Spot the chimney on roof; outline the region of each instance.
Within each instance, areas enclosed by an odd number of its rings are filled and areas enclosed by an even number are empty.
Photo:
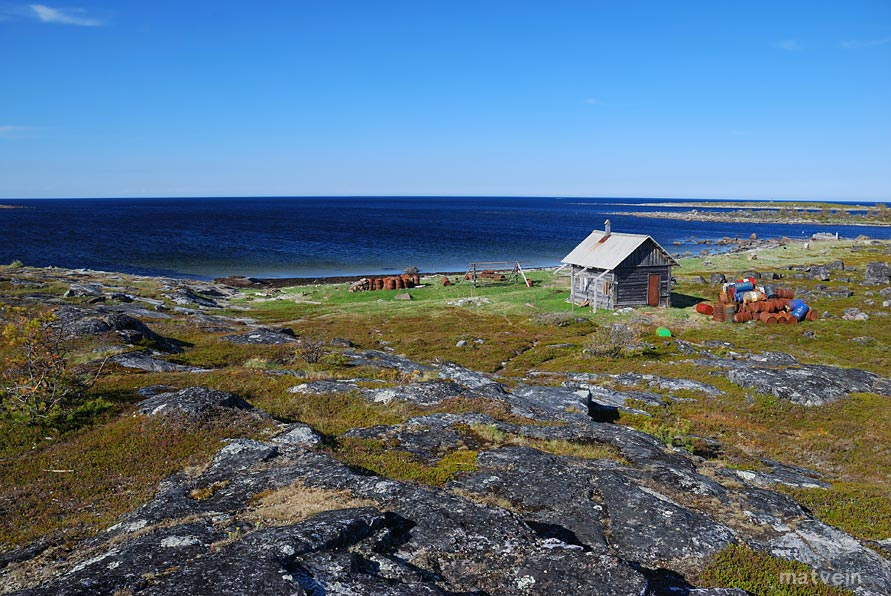
[[[611,233],[611,223],[609,219],[606,219],[604,223],[604,229],[605,231],[604,238],[609,236]]]

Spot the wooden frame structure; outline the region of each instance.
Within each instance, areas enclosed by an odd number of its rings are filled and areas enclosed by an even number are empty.
[[[519,261],[492,261],[486,262],[476,261],[470,263],[462,281],[471,281],[475,287],[482,280],[496,281],[492,277],[482,274],[489,271],[504,275],[504,272],[508,272],[505,281],[508,283],[516,283],[521,276],[526,285],[529,286],[529,281],[522,268]]]

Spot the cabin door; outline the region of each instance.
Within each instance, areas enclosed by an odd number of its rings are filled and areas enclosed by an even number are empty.
[[[654,307],[659,306],[660,302],[660,296],[661,276],[658,274],[650,274],[648,282],[648,305]]]

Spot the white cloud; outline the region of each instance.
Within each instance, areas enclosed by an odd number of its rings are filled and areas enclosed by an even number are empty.
[[[879,39],[871,40],[848,40],[841,43],[841,47],[847,49],[853,49],[882,46],[891,43],[891,36]]]
[[[794,52],[801,51],[802,48],[800,44],[797,40],[789,39],[785,40],[781,40],[774,43],[774,46],[785,51]]]
[[[89,27],[102,26],[102,22],[96,19],[71,14],[72,10],[75,12],[82,12],[82,9],[73,9],[67,12],[39,4],[32,4],[30,7],[38,19],[44,22]]]
[[[24,135],[34,128],[29,126],[9,125],[0,125],[0,138],[8,138],[6,139],[18,138]]]

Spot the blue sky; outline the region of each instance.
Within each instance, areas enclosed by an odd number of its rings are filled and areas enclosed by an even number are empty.
[[[0,0],[0,197],[417,194],[757,198],[891,200],[891,2],[831,2],[443,1],[295,0],[286,2],[200,1],[22,3]]]

